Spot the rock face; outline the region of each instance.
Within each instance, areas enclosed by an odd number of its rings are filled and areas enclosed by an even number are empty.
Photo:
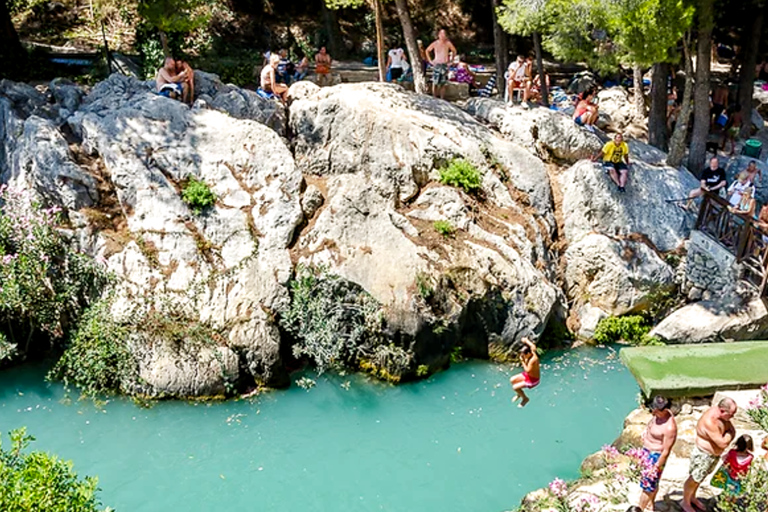
[[[612,316],[617,316],[638,311],[647,308],[650,295],[657,292],[667,290],[673,286],[675,275],[671,268],[646,244],[625,239],[613,239],[606,236],[592,233],[568,247],[565,253],[566,267],[565,278],[568,296],[580,301],[589,302]]]
[[[579,336],[588,338],[594,331],[593,321],[602,317],[593,308],[597,308],[606,315],[618,315],[644,311],[655,294],[673,289],[675,282],[675,272],[662,257],[661,253],[674,250],[682,245],[694,221],[693,217],[665,200],[685,197],[689,189],[695,187],[695,179],[687,173],[666,167],[653,166],[641,161],[633,161],[626,193],[620,194],[602,166],[588,161],[580,161],[559,176],[562,198],[562,214],[563,230],[568,246],[565,252],[565,290],[572,303],[572,316],[580,320],[581,313],[588,314]]]
[[[295,135],[296,164],[307,174],[318,175],[327,191],[326,202],[311,225],[302,234],[294,250],[300,262],[329,265],[333,272],[360,285],[385,307],[389,327],[400,336],[417,341],[412,349],[427,356],[426,364],[441,364],[447,356],[446,348],[460,342],[462,330],[478,329],[480,342],[469,351],[487,355],[489,340],[496,345],[490,350],[504,352],[523,335],[540,335],[559,299],[558,291],[538,267],[549,260],[547,242],[554,226],[549,186],[543,165],[524,150],[500,138],[460,110],[444,102],[403,92],[399,87],[379,84],[355,84],[317,90],[291,103],[291,130]],[[480,172],[485,199],[480,202],[459,189],[437,185],[438,169],[456,157],[471,161]],[[485,309],[491,301],[499,313],[478,327],[468,320],[472,308]],[[447,221],[457,232],[445,237],[435,231],[434,221]],[[436,323],[447,323],[449,329],[441,335],[433,335]]]
[[[759,299],[753,299],[745,304],[733,303],[724,303],[720,300],[704,301],[684,306],[671,314],[652,330],[650,334],[668,343],[681,343],[681,344],[762,339],[768,334],[768,312],[763,302]]]
[[[598,136],[575,124],[569,116],[541,107],[528,109],[506,106],[503,102],[484,98],[471,98],[466,105],[467,112],[488,122],[502,133],[507,139],[524,147],[535,154],[546,158],[550,157],[572,163],[578,160],[592,157],[601,149],[602,144]]]
[[[672,251],[680,245],[687,235],[692,223],[691,216],[668,201],[687,197],[689,191],[697,186],[697,180],[689,173],[666,167],[656,167],[640,162],[632,163],[626,194],[620,194],[601,165],[583,161],[573,166],[560,176],[563,199],[564,234],[569,241],[577,240],[592,232],[609,234],[626,233],[636,233],[644,235],[652,245],[661,251]]]

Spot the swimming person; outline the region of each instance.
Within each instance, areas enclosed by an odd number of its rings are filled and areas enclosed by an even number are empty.
[[[516,393],[516,396],[512,398],[512,402],[522,399],[518,407],[522,408],[530,401],[522,389],[526,388],[532,389],[540,383],[540,363],[535,344],[525,337],[520,340],[525,344],[520,351],[520,357],[523,368],[523,373],[514,375],[510,380],[511,385]]]

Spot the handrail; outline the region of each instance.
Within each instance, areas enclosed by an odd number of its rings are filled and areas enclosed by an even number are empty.
[[[703,197],[696,224],[696,229],[710,236],[735,257],[737,262],[742,264],[744,269],[743,279],[757,287],[760,296],[766,295],[768,279],[768,231],[764,230],[753,218],[731,212],[729,208],[730,204],[718,195],[707,192]]]

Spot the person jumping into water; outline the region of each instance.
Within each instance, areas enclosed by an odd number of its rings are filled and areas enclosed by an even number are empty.
[[[517,395],[512,398],[512,402],[522,399],[518,407],[522,408],[530,401],[523,390],[525,388],[531,389],[537,386],[540,382],[540,363],[535,344],[525,337],[521,339],[524,344],[520,352],[520,357],[523,368],[523,373],[514,375],[510,380],[512,386]]]

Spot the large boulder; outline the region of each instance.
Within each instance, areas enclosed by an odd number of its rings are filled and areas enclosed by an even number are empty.
[[[270,385],[286,385],[287,376],[280,354],[280,337],[272,314],[289,298],[285,286],[293,273],[288,247],[303,216],[299,200],[302,178],[286,145],[274,131],[255,121],[234,119],[222,113],[205,109],[192,109],[179,102],[155,95],[134,79],[113,75],[110,80],[96,86],[77,113],[68,120],[73,132],[82,139],[82,151],[101,161],[118,203],[117,211],[104,212],[105,204],[98,204],[85,216],[116,215],[125,219],[118,237],[105,231],[95,232],[94,250],[107,260],[109,269],[122,279],[113,311],[118,317],[140,314],[172,305],[185,311],[188,317],[225,333],[225,347],[218,351],[227,362],[229,351],[239,356],[239,364],[258,381]],[[218,197],[215,204],[203,212],[196,212],[180,198],[185,184],[192,178],[205,182]],[[205,381],[199,389],[188,383],[180,387],[175,380],[159,380],[152,385],[153,394],[204,394],[222,384]],[[212,351],[193,345],[185,348],[183,375],[195,375],[195,365],[207,368],[212,364]],[[166,356],[139,357],[144,368],[165,367]],[[123,89],[123,93],[104,94],[109,89]],[[155,343],[152,337],[145,337],[145,343]],[[229,373],[218,372],[220,380]]]
[[[650,334],[668,343],[679,343],[684,344],[723,341],[741,341],[763,339],[768,333],[768,311],[762,300],[754,299],[742,304],[726,297],[726,300],[703,301],[687,305],[673,312],[652,330]]]
[[[667,201],[685,197],[689,189],[695,187],[697,181],[686,172],[633,160],[625,193],[619,192],[602,165],[586,161],[579,162],[560,175],[559,180],[562,197],[562,214],[563,232],[567,246],[565,253],[565,290],[571,302],[572,319],[578,320],[580,336],[589,337],[594,333],[595,322],[604,316],[640,312],[651,306],[650,302],[657,293],[674,288],[675,272],[666,262],[660,253],[674,250],[683,244],[694,222],[694,217]]]
[[[465,108],[471,114],[486,121],[503,134],[507,139],[524,147],[536,155],[546,158],[550,157],[572,163],[578,160],[593,157],[603,146],[597,135],[575,124],[569,116],[543,107],[536,107],[527,109],[507,106],[503,102],[486,98],[472,98],[467,103]]]
[[[615,238],[593,233],[568,246],[565,255],[566,266],[565,275],[566,292],[570,299],[576,303],[587,302],[613,316],[617,316],[642,310],[648,307],[650,298],[656,293],[673,287],[675,275],[672,269],[660,258],[658,254],[644,243],[625,238]]]
[[[33,115],[25,118],[20,116],[27,108],[30,101],[16,95],[4,96],[0,92],[0,182],[15,187],[30,190],[39,198],[50,204],[54,204],[70,209],[76,209],[94,204],[99,198],[95,179],[71,160],[68,144],[54,123],[47,119]],[[6,89],[15,90],[9,83],[5,81]]]
[[[563,198],[562,209],[565,238],[571,243],[593,232],[610,235],[635,233],[643,236],[653,247],[663,252],[674,250],[681,245],[690,230],[692,219],[690,215],[670,201],[685,198],[691,189],[696,188],[698,181],[690,173],[667,167],[652,166],[641,162],[634,162],[631,166],[625,195],[619,192],[602,165],[582,160],[560,175],[559,179]]]
[[[294,247],[295,258],[302,263],[326,266],[332,272],[359,285],[382,305],[391,336],[410,344],[421,364],[445,364],[451,346],[463,344],[471,355],[504,354],[523,336],[539,336],[561,299],[546,270],[549,254],[549,240],[554,224],[551,195],[543,163],[516,145],[503,140],[455,106],[429,97],[413,95],[396,86],[377,84],[351,84],[305,92],[291,104],[291,131],[296,135],[295,152],[297,164],[324,189],[325,201]],[[439,167],[458,156],[472,162],[482,177],[481,200],[459,189],[436,184]],[[435,227],[436,220],[457,231],[440,234]]]

